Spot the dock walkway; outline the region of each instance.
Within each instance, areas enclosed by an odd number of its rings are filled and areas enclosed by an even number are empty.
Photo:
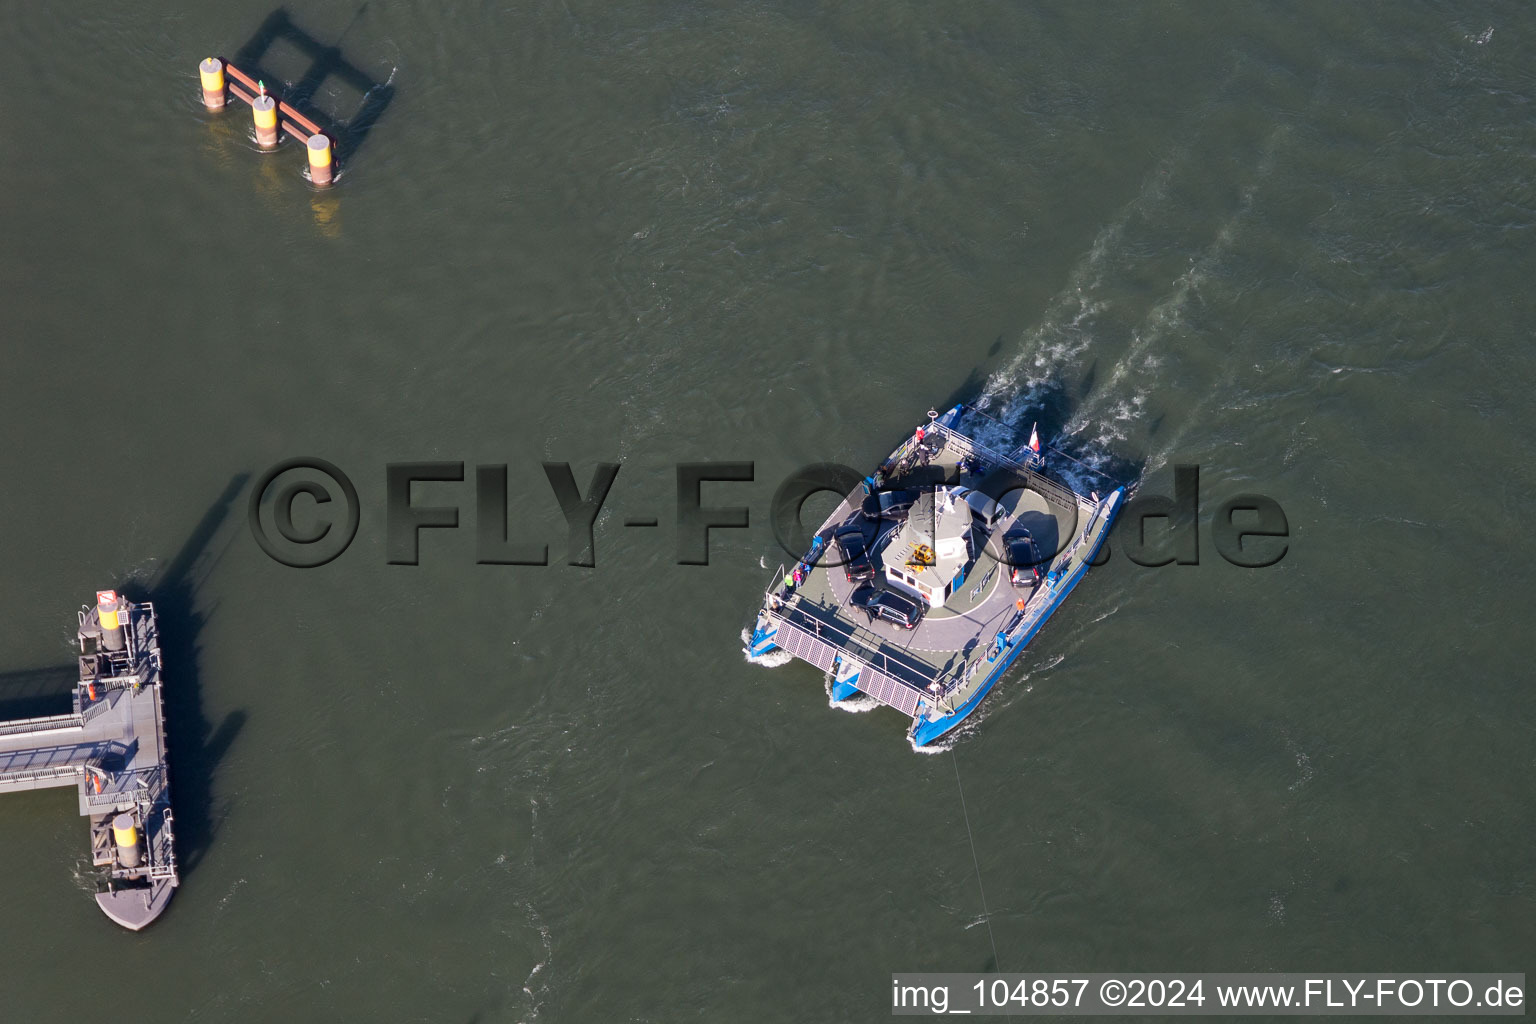
[[[167,773],[160,651],[153,605],[120,602],[112,592],[102,592],[97,606],[86,606],[79,615],[80,680],[73,692],[73,710],[66,714],[0,722],[0,793],[55,787],[76,786],[80,814],[89,817],[93,863],[106,870],[106,891],[97,894],[98,905],[117,923],[137,931],[162,912],[178,882]]]

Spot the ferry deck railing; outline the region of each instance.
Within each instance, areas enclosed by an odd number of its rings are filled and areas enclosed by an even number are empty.
[[[1031,468],[1013,456],[1000,453],[969,436],[934,421],[927,430],[937,432],[944,438],[946,446],[952,446],[964,456],[974,456],[982,461],[1015,472],[1033,489],[1060,507],[1071,509],[1084,507],[1087,503],[1085,498],[1064,485]],[[910,438],[908,444],[914,443]]]
[[[880,701],[910,716],[915,715],[919,702],[934,692],[883,671],[876,665],[859,659],[846,647],[835,645],[822,636],[814,635],[802,625],[790,620],[779,620],[779,630],[783,637],[776,637],[776,641],[781,648],[825,671],[833,671],[839,660],[845,655],[854,656],[861,666],[853,682],[857,688]]]
[[[809,609],[836,614],[831,606],[800,596],[788,601],[781,601],[779,609],[772,613],[779,623],[789,623],[811,637],[844,653],[850,658],[879,672],[901,685],[930,698],[950,692],[969,678],[963,662],[953,670],[940,669],[903,656],[892,649],[883,637],[856,624],[849,626],[841,621],[822,618]]]

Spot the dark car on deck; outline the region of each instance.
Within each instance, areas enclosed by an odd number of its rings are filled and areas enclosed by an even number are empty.
[[[1028,531],[1021,530],[1005,537],[1011,582],[1014,587],[1034,589],[1042,581],[1042,571],[1040,565],[1042,559],[1037,545]]]
[[[895,521],[904,521],[907,517],[911,507],[917,500],[920,492],[913,490],[880,490],[865,494],[862,506],[862,511],[865,517],[871,520],[884,519]]]
[[[834,541],[840,554],[847,579],[851,582],[860,582],[873,579],[876,573],[861,526],[853,525],[840,528],[834,535]]]
[[[922,610],[918,602],[889,590],[880,590],[866,586],[855,591],[850,598],[852,604],[863,609],[872,623],[877,619],[882,619],[907,629],[915,628],[922,619]]]

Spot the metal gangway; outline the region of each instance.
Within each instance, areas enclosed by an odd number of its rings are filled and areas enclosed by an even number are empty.
[[[772,616],[777,629],[773,642],[788,653],[825,671],[832,672],[837,664],[856,660],[859,666],[857,675],[848,679],[855,687],[884,704],[894,708],[911,717],[916,715],[919,701],[934,694],[919,683],[900,678],[874,666],[877,658],[883,660],[885,669],[894,669],[885,656],[879,651],[860,651],[851,641],[841,638],[838,646],[787,617]],[[813,619],[812,621],[825,628],[825,624]]]

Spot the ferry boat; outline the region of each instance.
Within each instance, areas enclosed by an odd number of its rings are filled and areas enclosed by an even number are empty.
[[[744,652],[753,662],[774,663],[786,653],[829,674],[833,702],[849,701],[861,693],[910,717],[908,736],[915,750],[930,748],[971,716],[1025,647],[1090,569],[1128,495],[1123,485],[1083,494],[1051,473],[1046,459],[1067,460],[1069,456],[1042,447],[1036,431],[1016,450],[993,439],[1016,437],[1010,427],[963,403],[940,415],[936,410],[821,524],[804,555],[786,572],[782,565],[767,590]]]

